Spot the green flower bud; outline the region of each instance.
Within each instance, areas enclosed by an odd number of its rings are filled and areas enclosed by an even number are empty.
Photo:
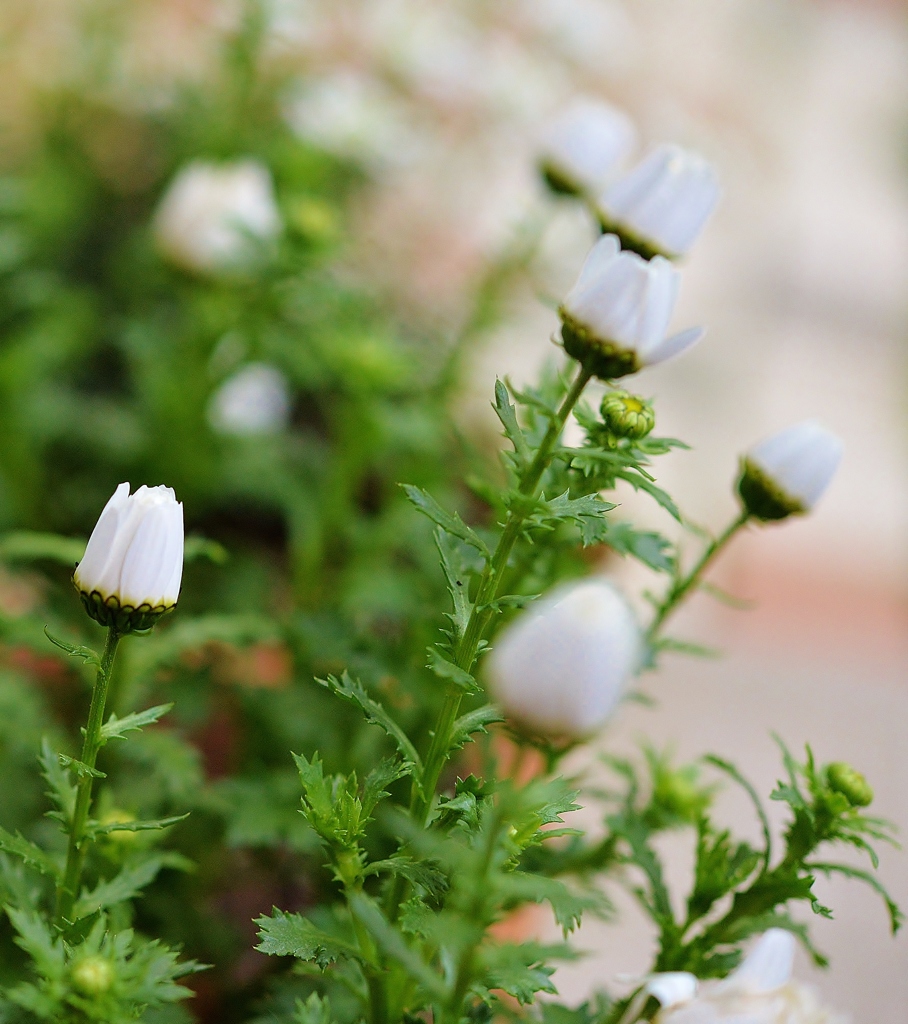
[[[827,783],[832,790],[845,796],[852,807],[866,807],[873,801],[873,791],[863,775],[846,763],[842,762],[835,762],[827,766],[826,773]]]
[[[112,962],[105,957],[96,954],[83,957],[74,964],[71,971],[72,982],[84,995],[95,996],[102,995],[109,990],[114,979],[114,970]]]
[[[607,392],[603,398],[600,409],[603,420],[610,433],[617,437],[624,437],[635,440],[642,439],[652,431],[655,425],[655,417],[652,405],[642,398],[620,389]]]

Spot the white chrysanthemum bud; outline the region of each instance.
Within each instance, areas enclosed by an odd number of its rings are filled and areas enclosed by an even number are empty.
[[[564,347],[569,354],[591,368],[594,375],[605,380],[615,379],[672,357],[694,344],[703,334],[702,328],[692,328],[666,338],[666,332],[674,309],[680,282],[680,273],[664,258],[656,257],[648,261],[634,253],[621,250],[618,237],[608,234],[600,238],[587,257],[578,279],[559,309]]]
[[[176,264],[194,271],[209,273],[233,269],[243,265],[253,255],[256,241],[266,242],[275,238],[282,228],[270,173],[266,166],[251,158],[224,164],[195,161],[181,170],[168,188],[154,216],[153,229],[159,249]]]
[[[759,940],[740,966],[723,981],[708,981],[699,986],[692,974],[655,975],[647,984],[646,990],[664,1004],[652,1024],[744,1024],[835,1024],[845,1024],[845,1019],[823,1008],[809,988],[791,980],[795,944],[792,934],[781,929],[770,929]],[[663,979],[672,979],[670,984],[663,983]]]
[[[143,485],[131,496],[129,483],[121,483],[105,506],[88,542],[84,556],[75,571],[73,578],[87,611],[96,621],[125,633],[149,628],[160,616],[174,607],[179,596],[183,565],[184,536],[182,503],[177,502],[173,490],[164,486],[148,487]]]
[[[588,98],[578,98],[550,125],[543,138],[539,158],[542,173],[553,190],[570,194],[596,194],[603,188],[615,168],[629,153],[636,141],[636,129],[628,116],[606,103]]]
[[[249,435],[276,433],[285,428],[289,418],[291,403],[290,390],[285,376],[276,368],[264,363],[249,363],[223,382],[212,396],[208,410],[208,418],[214,430],[226,434]]]
[[[754,445],[744,456],[737,490],[747,511],[757,519],[775,520],[810,511],[831,482],[841,460],[843,445],[840,439],[813,421],[805,421],[784,430]]]
[[[633,611],[619,591],[605,580],[589,580],[556,588],[535,603],[502,631],[487,661],[492,693],[507,715],[534,731],[547,735],[581,738],[600,728],[617,704],[639,662],[641,648],[640,633]]]
[[[673,145],[661,145],[639,164],[609,187],[598,201],[604,230],[617,232],[625,246],[647,257],[658,254],[669,257],[682,256],[692,245],[718,202],[720,191],[715,171],[709,163],[697,154]]]

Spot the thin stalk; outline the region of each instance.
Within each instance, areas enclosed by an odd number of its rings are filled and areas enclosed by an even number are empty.
[[[465,629],[454,651],[454,663],[468,673],[472,670],[484,634],[494,614],[491,604],[499,594],[511,552],[521,532],[527,514],[521,510],[511,510],[508,514],[503,531],[496,547],[481,577],[474,604]],[[421,782],[413,782],[410,811],[419,823],[425,822],[440,776],[449,753],[450,737],[463,697],[463,690],[453,685],[448,688],[442,710],[425,759]],[[568,417],[592,376],[591,370],[582,365],[576,378],[549,426],[532,461],[523,473],[518,490],[523,496],[535,496],[544,472],[550,463],[555,444],[560,436]]]
[[[646,639],[649,644],[653,644],[657,637],[659,631],[666,620],[677,608],[690,591],[699,583],[706,569],[734,536],[750,519],[749,511],[743,510],[729,525],[724,531],[709,543],[699,559],[687,575],[676,580],[659,606],[655,616],[646,634]]]
[[[82,872],[87,851],[86,828],[91,802],[94,777],[89,771],[78,777],[76,800],[70,830],[66,865],[63,880],[57,888],[57,920],[60,925],[70,919],[80,887]],[[114,627],[109,627],[108,633],[93,689],[87,725],[85,729],[81,758],[82,764],[94,771],[98,753],[103,743],[101,733],[114,660],[122,634]]]

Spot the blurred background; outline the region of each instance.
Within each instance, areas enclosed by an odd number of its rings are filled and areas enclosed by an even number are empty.
[[[813,416],[846,440],[844,466],[814,516],[742,536],[717,566],[716,581],[754,607],[737,612],[698,596],[677,620],[674,633],[721,649],[716,660],[672,659],[645,688],[659,701],[655,709],[628,708],[605,739],[615,750],[645,734],[690,758],[708,749],[733,758],[764,793],[778,774],[773,728],[795,749],[809,739],[820,760],[847,759],[870,778],[881,813],[908,829],[908,440],[905,295],[908,269],[908,11],[894,0],[500,0],[275,0],[258,8],[250,47],[243,5],[205,0],[1,3],[0,7],[0,126],[3,142],[0,355],[0,517],[4,528],[86,533],[100,504],[126,471],[175,485],[197,530],[241,554],[233,591],[199,567],[195,603],[202,609],[215,589],[229,611],[265,606],[315,608],[332,587],[343,622],[412,622],[426,589],[389,549],[401,520],[389,495],[395,479],[445,486],[436,466],[453,445],[430,425],[432,402],[447,401],[458,423],[458,467],[496,443],[488,400],[495,375],[525,383],[554,352],[555,308],[597,232],[581,207],[547,197],[534,165],[544,125],[578,92],[602,98],[630,112],[646,145],[666,139],[698,148],[720,168],[725,200],[685,265],[678,324],[705,323],[708,336],[688,357],[641,374],[638,390],[656,399],[659,431],[693,445],[662,460],[660,479],[692,520],[717,530],[735,513],[731,486],[740,452],[760,436]],[[174,172],[189,160],[251,156],[270,166],[286,231],[279,268],[261,286],[240,275],[200,286],[149,258],[150,240],[117,225],[148,222]],[[836,922],[816,922],[818,943],[834,961],[825,975],[800,964],[832,1004],[863,1022],[908,1019],[908,940],[889,938],[880,902],[859,888],[829,883]],[[579,1001],[595,982],[645,969],[651,937],[629,906],[621,929],[591,924],[580,933],[591,958],[558,974],[561,989]],[[250,362],[279,368],[283,419],[257,431],[216,391]],[[237,693],[281,688],[286,648],[250,625],[254,666],[206,647],[208,661]],[[196,737],[210,776],[219,757],[231,764],[230,715],[198,712]],[[0,581],[7,642],[35,586],[13,566]],[[881,878],[908,905],[905,856],[886,852]],[[624,506],[669,533],[673,523],[629,491]],[[352,506],[369,513],[349,536],[331,532]],[[721,805],[736,827],[756,831],[745,810],[730,798]],[[323,620],[298,627],[301,648],[325,637]],[[317,505],[314,511],[291,485],[302,474]],[[636,586],[643,571],[616,562],[612,569]],[[269,560],[279,548],[289,567],[271,574]],[[673,849],[680,880],[691,851]],[[293,648],[295,670],[304,675],[311,660]],[[315,339],[301,356],[294,331]],[[241,103],[222,99],[236,81]]]

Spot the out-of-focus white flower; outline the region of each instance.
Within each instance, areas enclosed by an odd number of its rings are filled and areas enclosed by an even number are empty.
[[[812,509],[830,483],[841,460],[844,446],[839,438],[813,421],[805,421],[786,429],[754,445],[744,456],[738,490],[746,509],[756,518],[768,520],[785,518],[789,515],[808,512]]]
[[[253,158],[223,164],[195,161],[180,171],[166,192],[154,216],[153,229],[158,248],[174,263],[194,271],[213,273],[241,266],[254,254],[256,241],[267,242],[274,239],[281,231],[281,221],[275,199],[271,176],[266,166]]]
[[[302,137],[339,155],[362,161],[376,171],[388,166],[407,165],[423,152],[426,141],[411,128],[412,116],[400,98],[375,76],[346,69],[307,81],[288,101],[284,114],[293,131]]]
[[[254,435],[280,432],[287,424],[291,405],[290,389],[285,377],[276,367],[263,363],[249,363],[223,382],[212,396],[208,410],[209,421],[216,431],[227,434]]]
[[[171,609],[178,600],[182,576],[184,540],[182,503],[177,502],[173,489],[162,485],[149,488],[143,485],[131,496],[129,483],[121,483],[103,510],[87,544],[85,553],[74,574],[74,582],[90,615],[104,625],[115,626],[122,632],[148,628],[158,616]]]
[[[606,189],[599,202],[600,214],[605,230],[617,232],[628,247],[647,255],[660,254],[671,257],[680,256],[690,248],[718,202],[720,191],[715,170],[703,157],[677,146],[665,144],[658,147],[640,163]]]
[[[604,234],[589,253],[577,281],[565,299],[559,311],[562,321],[562,337],[567,353],[590,366],[595,375],[606,380],[636,372],[644,366],[661,362],[687,349],[702,336],[702,328],[691,328],[667,338],[666,333],[674,309],[680,282],[680,274],[667,259],[658,256],[648,261],[634,253],[621,250],[618,237]]]
[[[739,968],[722,981],[707,982],[699,986],[694,976],[681,973],[654,976],[647,984],[646,991],[664,1004],[653,1024],[845,1024],[845,1019],[823,1008],[812,991],[791,979],[794,951],[794,937],[783,929],[770,929],[758,941]],[[670,985],[663,982],[668,978],[675,979]]]
[[[507,715],[541,734],[581,738],[601,726],[617,704],[639,662],[641,648],[640,633],[633,611],[619,591],[605,580],[590,580],[559,587],[533,604],[503,631],[489,656],[488,669],[492,692]]]
[[[629,153],[636,141],[636,131],[630,118],[622,112],[604,102],[584,97],[574,100],[550,126],[543,139],[539,157],[541,169],[552,187],[560,192],[596,194],[601,190],[617,166]]]

